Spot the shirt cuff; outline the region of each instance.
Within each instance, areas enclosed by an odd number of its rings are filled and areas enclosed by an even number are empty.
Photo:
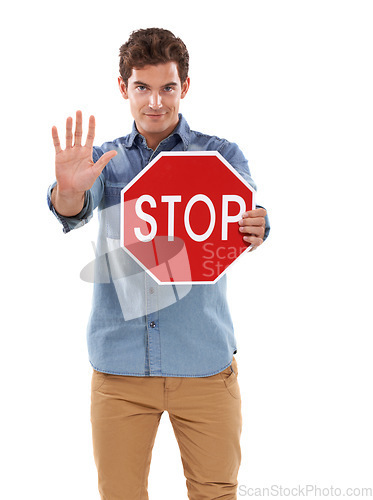
[[[270,230],[270,224],[268,216],[268,214],[266,214],[265,219],[265,231],[263,239],[263,243],[265,241],[269,234]],[[256,208],[265,208],[259,205],[256,205]]]
[[[55,209],[51,201],[51,193],[53,189],[57,184],[57,182],[55,182],[49,186],[47,194],[47,199],[48,207],[56,217],[59,222],[63,225],[63,232],[66,233],[74,229],[81,227],[91,220],[93,213],[93,205],[92,196],[89,190],[85,192],[84,203],[82,210],[78,214],[74,216],[64,216],[58,213]]]

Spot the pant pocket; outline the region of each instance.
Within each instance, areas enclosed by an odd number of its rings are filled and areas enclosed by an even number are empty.
[[[93,370],[92,378],[91,383],[91,389],[93,392],[99,390],[103,385],[106,380],[108,374],[95,370]]]
[[[220,371],[220,376],[225,386],[225,387],[232,397],[239,400],[241,396],[237,376],[238,372],[237,367],[237,363],[234,357],[233,358],[231,365],[221,372]]]

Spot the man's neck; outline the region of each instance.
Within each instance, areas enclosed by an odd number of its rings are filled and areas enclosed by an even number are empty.
[[[147,135],[141,134],[144,135],[148,147],[154,151],[155,151],[162,140],[169,136],[168,135],[163,137],[157,138],[149,137],[149,135]]]
[[[145,139],[148,147],[155,151],[160,143],[165,139],[171,135],[177,126],[179,122],[179,119],[178,121],[174,126],[170,127],[166,130],[161,133],[147,133],[139,129],[136,124],[137,129],[139,132]]]

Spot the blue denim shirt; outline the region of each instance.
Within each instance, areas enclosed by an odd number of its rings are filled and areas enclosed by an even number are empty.
[[[237,351],[237,344],[226,297],[227,273],[214,284],[187,284],[159,285],[125,252],[120,248],[120,194],[123,187],[128,183],[152,160],[162,151],[217,151],[256,189],[255,184],[251,177],[247,161],[237,145],[229,141],[190,130],[185,118],[179,113],[179,123],[171,135],[162,141],[154,151],[147,146],[145,138],[137,131],[135,124],[130,134],[92,149],[95,163],[106,151],[115,149],[118,153],[106,166],[90,190],[85,193],[85,201],[82,211],[74,217],[64,217],[57,213],[51,203],[50,194],[56,182],[49,186],[47,198],[49,207],[62,224],[64,233],[82,226],[92,218],[94,209],[98,207],[99,227],[95,261],[84,268],[80,278],[94,283],[92,307],[87,329],[87,338],[89,361],[94,369],[106,373],[134,376],[204,377],[218,373],[230,365],[233,356]],[[267,216],[265,239],[270,229]]]

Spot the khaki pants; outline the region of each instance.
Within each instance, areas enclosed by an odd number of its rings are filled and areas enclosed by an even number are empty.
[[[232,364],[220,373],[207,377],[147,377],[112,375],[94,371],[92,376],[91,415],[94,456],[98,474],[98,487],[102,500],[148,500],[147,487],[152,451],[160,419],[164,411],[168,413],[180,450],[189,500],[237,500],[237,477],[241,459],[240,440],[242,425],[240,388],[237,379],[237,362],[233,355]],[[161,491],[157,498],[163,498]]]

